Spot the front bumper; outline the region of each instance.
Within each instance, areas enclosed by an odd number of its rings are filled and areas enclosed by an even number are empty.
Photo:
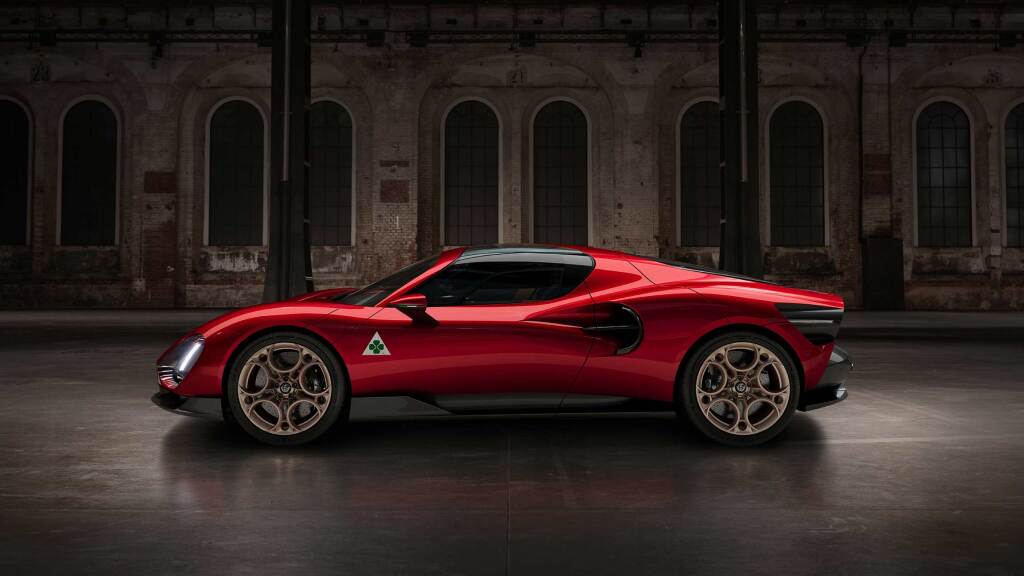
[[[152,402],[159,407],[172,413],[212,419],[222,419],[223,415],[221,402],[221,398],[199,397],[185,397],[168,390],[161,388],[151,397]]]
[[[847,391],[844,385],[845,379],[853,367],[853,360],[851,355],[839,346],[834,346],[828,365],[821,379],[816,387],[803,392],[798,408],[803,411],[813,410],[841,402],[847,398]]]

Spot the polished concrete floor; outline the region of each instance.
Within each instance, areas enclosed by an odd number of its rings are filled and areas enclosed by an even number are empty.
[[[749,450],[727,449],[705,441],[667,415],[400,419],[363,414],[325,441],[297,449],[273,449],[253,443],[218,424],[164,413],[148,402],[154,389],[153,360],[169,341],[210,314],[202,312],[0,313],[0,574],[745,574],[1020,574],[1024,572],[1024,327],[1022,316],[852,316],[844,345],[857,357],[848,402],[796,417],[789,431],[769,445]]]

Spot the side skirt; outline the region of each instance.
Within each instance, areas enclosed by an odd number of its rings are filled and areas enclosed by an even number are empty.
[[[612,412],[654,412],[674,410],[672,404],[624,397],[575,394],[459,394],[451,395],[372,397],[353,397],[353,415],[373,417],[390,415],[413,416],[429,416],[487,414],[522,414]]]

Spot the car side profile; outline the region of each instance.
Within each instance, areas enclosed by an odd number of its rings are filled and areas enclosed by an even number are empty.
[[[223,417],[265,443],[289,446],[314,440],[348,415],[352,397],[409,396],[452,413],[673,409],[706,436],[729,445],[754,445],[771,439],[787,426],[795,410],[809,410],[838,402],[847,397],[843,383],[853,359],[834,343],[845,310],[841,297],[793,288],[714,270],[590,247],[501,245],[451,249],[410,265],[367,287],[317,291],[286,301],[239,309],[210,321],[173,344],[157,361],[159,389],[152,401],[173,412]]]

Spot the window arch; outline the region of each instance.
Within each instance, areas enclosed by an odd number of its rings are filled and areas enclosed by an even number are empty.
[[[208,139],[209,152],[208,173],[208,245],[262,245],[264,224],[263,212],[264,196],[264,123],[260,111],[249,101],[235,99],[221,103],[210,117]]]
[[[972,204],[970,122],[965,112],[953,102],[937,101],[928,105],[919,113],[916,123],[916,171],[917,244],[921,246],[971,246],[971,222]]]
[[[353,150],[353,125],[351,115],[342,105],[329,100],[319,100],[310,106],[310,148],[309,195],[310,238],[313,245],[344,246],[352,245],[354,227],[353,192],[354,181]]]
[[[569,101],[556,100],[546,104],[536,113],[533,124],[533,239],[537,242],[587,244],[589,237],[588,179],[589,175],[589,130],[587,118],[579,107]]]
[[[466,100],[455,105],[445,116],[443,134],[444,160],[442,166],[443,194],[443,242],[447,245],[491,244],[499,241],[500,128],[498,118],[490,106],[479,100]]]
[[[805,101],[789,101],[779,106],[772,115],[769,127],[769,151],[771,243],[776,246],[822,246],[826,245],[825,226],[825,194],[824,173],[825,167],[824,124],[821,116],[815,107]]]
[[[1005,152],[1006,212],[1006,245],[1016,247],[1024,247],[1024,101],[1014,107],[1008,115],[1005,122],[1004,142]]]
[[[683,246],[718,246],[720,242],[721,199],[720,180],[720,118],[718,102],[703,99],[686,108],[679,121],[678,135],[679,173],[678,177],[679,187],[679,243]]]
[[[0,141],[0,172],[3,176],[0,180],[0,245],[23,245],[28,243],[28,214],[30,187],[31,155],[31,123],[27,110],[18,102],[0,97],[0,126],[4,127],[6,134]]]
[[[61,165],[59,219],[59,244],[83,246],[107,246],[116,244],[117,230],[117,213],[119,146],[119,122],[113,110],[101,100],[87,99],[76,103],[67,110],[61,123]]]

